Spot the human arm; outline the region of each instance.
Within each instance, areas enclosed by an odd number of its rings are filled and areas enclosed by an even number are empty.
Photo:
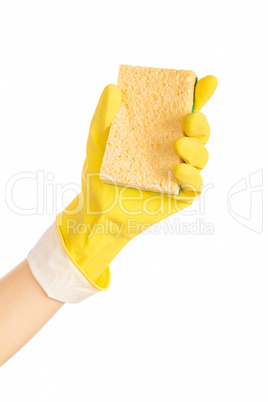
[[[0,280],[0,367],[23,347],[50,319],[63,305],[64,303],[48,297],[46,293],[33,276],[26,258]]]
[[[82,191],[64,211],[57,216],[57,221],[48,229],[28,255],[27,259],[0,281],[0,320],[1,330],[0,339],[2,351],[0,355],[0,364],[4,363],[36,334],[39,330],[58,310],[64,302],[77,303],[99,291],[104,291],[109,287],[110,281],[109,264],[126,244],[143,230],[166,217],[187,207],[201,193],[202,183],[200,171],[206,164],[208,157],[204,147],[211,133],[205,116],[199,111],[213,93],[217,85],[216,77],[208,76],[201,80],[196,87],[195,100],[195,112],[186,116],[183,121],[183,131],[186,136],[175,143],[175,150],[185,163],[181,163],[174,168],[174,175],[182,189],[180,196],[172,197],[159,194],[105,184],[99,181],[99,172],[110,126],[120,106],[120,89],[113,85],[107,86],[103,92],[93,118],[88,139],[87,150],[82,176]]]

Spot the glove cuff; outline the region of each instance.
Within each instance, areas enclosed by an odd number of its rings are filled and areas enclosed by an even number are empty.
[[[63,246],[55,223],[53,223],[42,236],[37,243],[29,253],[27,258],[32,274],[47,294],[50,297],[59,301],[69,303],[78,303],[87,298],[93,295],[103,289],[98,289],[92,285],[78,269],[74,262],[68,256]]]

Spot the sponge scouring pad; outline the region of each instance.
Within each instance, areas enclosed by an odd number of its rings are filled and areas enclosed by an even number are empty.
[[[121,65],[119,70],[118,83],[122,96],[120,109],[111,125],[99,177],[102,182],[150,191],[175,195],[179,194],[180,187],[172,173],[175,166],[183,161],[175,152],[173,145],[176,139],[183,136],[182,123],[183,117],[192,111],[196,74],[192,71]]]

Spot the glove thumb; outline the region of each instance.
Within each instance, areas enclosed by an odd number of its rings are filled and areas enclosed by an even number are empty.
[[[105,87],[102,93],[97,106],[91,122],[87,146],[87,151],[88,161],[93,158],[95,161],[95,168],[99,170],[102,160],[109,132],[110,127],[120,107],[121,101],[121,92],[119,88],[114,84],[110,84]]]

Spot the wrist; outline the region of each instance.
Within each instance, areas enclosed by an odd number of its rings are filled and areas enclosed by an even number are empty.
[[[62,302],[73,303],[77,303],[96,293],[100,290],[93,286],[77,268],[77,267],[67,254],[63,246],[55,222],[46,231],[41,237],[37,243],[30,251],[27,258],[32,274],[44,290],[49,297]]]

